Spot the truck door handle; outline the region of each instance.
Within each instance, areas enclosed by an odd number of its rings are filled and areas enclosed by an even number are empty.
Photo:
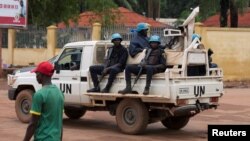
[[[72,80],[77,80],[77,78],[75,77],[73,77]]]
[[[52,78],[52,80],[59,80],[59,78]]]

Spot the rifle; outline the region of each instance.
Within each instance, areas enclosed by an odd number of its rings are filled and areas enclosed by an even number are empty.
[[[108,50],[107,58],[107,62],[104,66],[104,70],[105,69],[110,65],[110,58],[113,51],[113,47]],[[105,76],[107,74],[103,72],[102,71],[101,77],[100,75],[98,86],[99,84]]]
[[[146,56],[144,58],[139,65],[140,67],[140,69],[136,77],[133,85],[131,89],[133,89],[134,85],[136,84],[142,73],[143,68],[146,63],[147,60],[152,50],[153,49],[148,49]]]

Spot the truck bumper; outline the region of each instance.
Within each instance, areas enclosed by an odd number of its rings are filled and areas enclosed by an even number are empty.
[[[214,104],[209,105],[208,103],[198,103],[194,105],[187,105],[179,107],[173,109],[172,114],[173,112],[174,116],[192,116],[196,114],[201,112],[202,111],[207,110],[205,109],[217,108],[217,105],[212,105]]]
[[[15,100],[15,96],[16,88],[10,88],[8,91],[8,98],[11,100]]]

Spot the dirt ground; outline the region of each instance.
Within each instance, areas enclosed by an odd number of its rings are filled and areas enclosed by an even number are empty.
[[[227,88],[250,88],[250,81],[225,81],[224,83],[224,87]]]
[[[226,84],[225,95],[221,98],[220,105],[216,110],[213,109],[205,111],[197,115],[191,119],[187,126],[182,129],[178,131],[173,131],[167,129],[159,123],[150,124],[147,128],[143,135],[126,135],[121,133],[116,125],[115,117],[109,115],[108,112],[87,112],[86,115],[79,120],[70,120],[64,116],[64,132],[63,141],[126,141],[130,140],[137,141],[152,141],[150,140],[159,141],[207,141],[207,125],[212,124],[249,124],[250,118],[250,88],[248,84],[243,84],[236,87],[231,84]],[[26,130],[27,124],[20,123],[16,117],[14,108],[15,102],[8,99],[7,92],[8,87],[5,80],[0,79],[0,108],[1,112],[0,117],[0,134],[1,140],[6,141],[18,141],[22,139]]]

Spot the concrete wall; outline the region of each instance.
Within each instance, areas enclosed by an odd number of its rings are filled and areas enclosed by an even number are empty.
[[[3,64],[7,64],[8,58],[7,60],[8,56],[8,49],[6,48],[2,48],[2,62]]]
[[[41,48],[43,49],[34,49],[22,48],[24,49],[20,48],[15,48],[14,51],[14,56],[13,61],[14,59],[15,64],[22,65],[29,65],[31,63],[37,64],[39,62],[43,60],[48,60],[49,57],[47,57],[47,49]]]
[[[198,27],[196,27],[196,32],[202,35],[202,42],[203,42],[206,48],[210,48],[214,51],[213,58],[213,62],[215,62],[223,69],[224,73],[224,80],[228,80],[232,81],[235,80],[239,81],[250,80],[250,29],[248,28],[220,28],[206,27],[202,27],[202,25],[198,25]]]
[[[30,64],[31,63],[38,64],[40,62],[47,60],[51,58],[52,57],[48,56],[48,50],[45,48],[36,49],[24,48],[14,48],[13,63],[14,61],[13,65],[17,65],[26,66]],[[4,48],[2,50],[3,63],[5,64],[9,64],[8,59],[8,49]],[[55,55],[57,55],[60,51],[62,49],[56,49],[55,51]]]
[[[202,41],[206,48],[211,48],[214,52],[213,58],[213,62],[217,63],[224,71],[224,80],[232,80],[230,81],[236,80],[241,81],[246,80],[250,80],[250,55],[248,55],[250,51],[250,29],[246,28],[221,28],[203,27],[202,24],[196,24],[195,32],[202,35]],[[60,51],[60,49],[55,49],[56,39],[50,39],[55,37],[55,33],[56,27],[50,27],[48,34],[51,33],[48,37],[52,43],[48,42],[49,49],[43,48],[45,49],[37,49],[17,48],[13,48],[13,51],[4,48],[2,49],[3,63],[18,65],[29,65],[29,63],[33,63],[37,64],[42,61],[50,59],[52,55],[57,55]],[[93,35],[92,40],[98,40],[100,35],[100,25],[96,23],[96,27],[93,27]],[[11,54],[13,59],[9,59]],[[13,31],[9,33],[14,34]],[[13,63],[9,62],[12,61]]]
[[[7,64],[27,66],[31,63],[38,64],[39,62],[47,60],[58,54],[59,54],[61,49],[56,48],[57,42],[56,31],[57,33],[57,27],[52,25],[52,26],[47,27],[47,48],[36,49],[28,48],[15,48],[16,30],[14,29],[8,29],[8,48],[2,48],[2,56],[3,64]],[[101,24],[97,23],[94,23],[92,29],[93,27],[92,34],[92,40],[100,40],[101,34]]]

